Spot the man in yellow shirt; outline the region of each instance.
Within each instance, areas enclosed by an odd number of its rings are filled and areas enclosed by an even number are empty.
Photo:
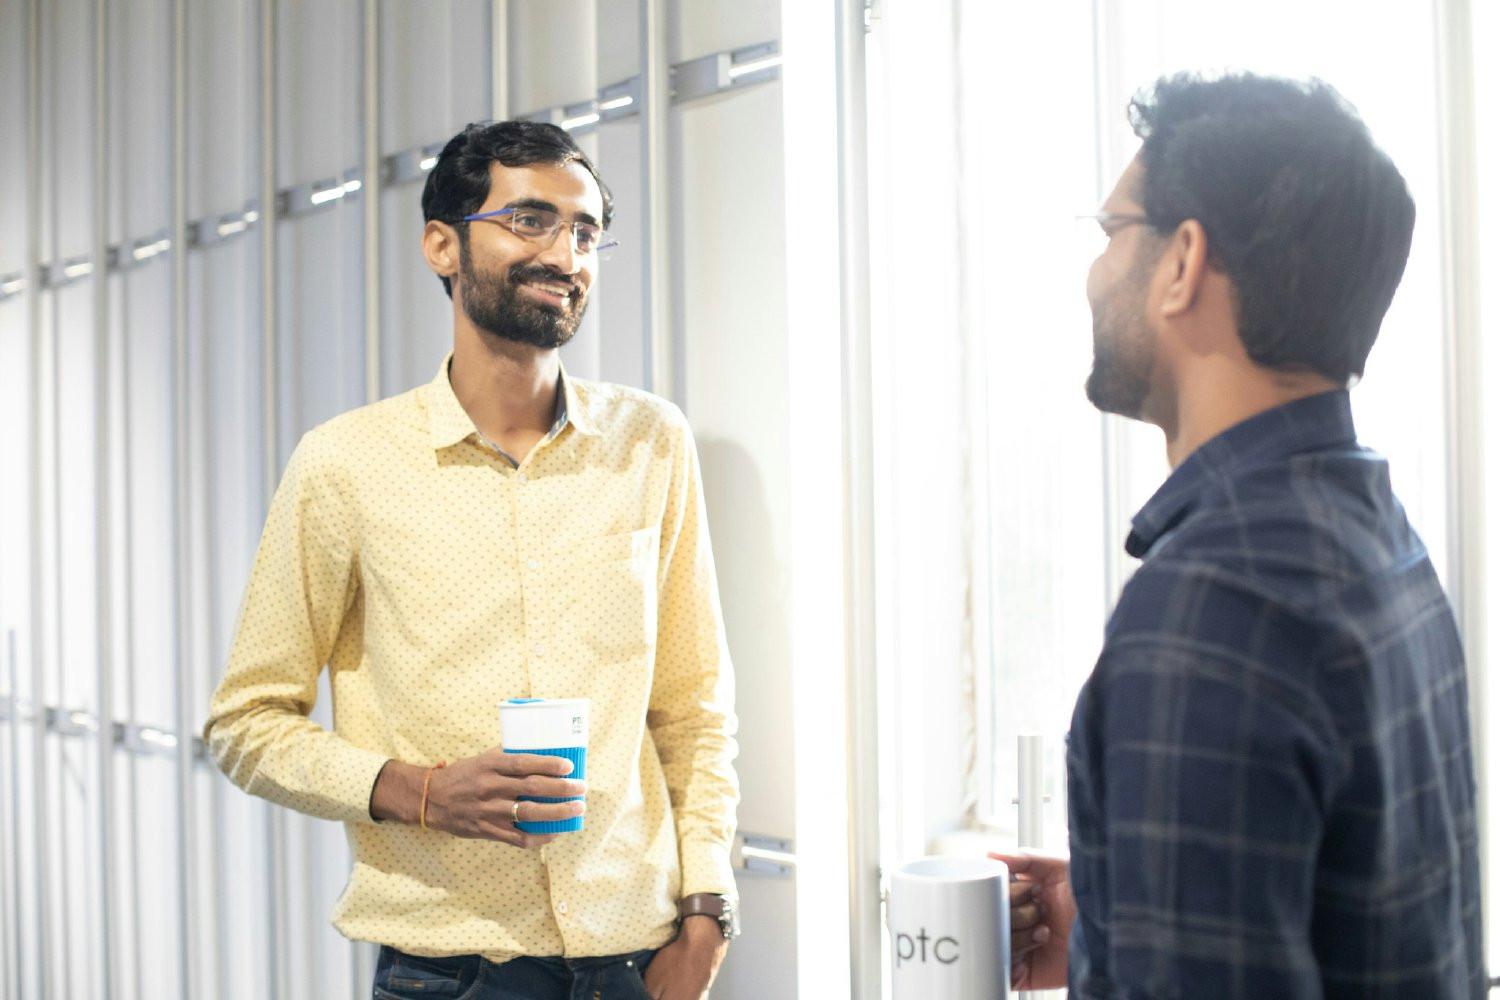
[[[430,384],[338,417],[309,432],[295,449],[273,501],[245,597],[225,677],[214,697],[204,736],[222,770],[244,790],[301,812],[346,823],[354,867],[332,921],[346,937],[380,943],[376,997],[452,995],[499,1000],[645,995],[661,1000],[698,1000],[707,992],[737,923],[730,853],[737,797],[732,686],[693,438],[679,409],[642,391],[565,376],[557,350],[577,329],[607,235],[613,200],[590,161],[562,129],[534,122],[472,124],[448,143],[425,184],[422,254],[453,300],[454,348]],[[558,757],[506,753],[497,746],[497,702],[510,697],[588,698],[592,705],[586,782],[567,777],[572,765]],[[333,696],[333,732],[308,720],[325,663]],[[587,808],[584,830],[543,836],[517,827],[578,816]]]

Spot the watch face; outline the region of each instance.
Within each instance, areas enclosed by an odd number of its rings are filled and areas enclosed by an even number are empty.
[[[740,924],[737,909],[726,899],[720,919],[721,928],[726,939],[731,939],[740,933]]]
[[[719,925],[723,936],[727,941],[740,933],[740,927],[738,915],[734,905],[730,900],[716,894],[696,894],[685,898],[679,902],[679,922],[686,916],[699,914],[713,916]]]

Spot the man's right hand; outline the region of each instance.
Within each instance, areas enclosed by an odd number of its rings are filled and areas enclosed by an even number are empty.
[[[558,799],[584,795],[585,782],[564,777],[573,768],[571,762],[556,756],[504,752],[497,746],[482,753],[432,770],[392,760],[381,771],[372,793],[370,813],[375,820],[395,820],[415,824],[421,819],[422,782],[427,781],[426,827],[467,838],[496,840],[531,850],[550,842],[558,835],[525,833],[515,827],[516,805],[521,795]],[[529,823],[566,820],[584,814],[583,801],[553,802],[520,801],[519,820]]]
[[[1069,880],[1069,862],[1067,858],[1026,853],[1008,854],[991,852],[989,856],[1006,862],[1015,881],[1011,883],[1011,942],[1012,988],[1019,990],[1039,990],[1065,988],[1068,984],[1068,938],[1077,912]]]

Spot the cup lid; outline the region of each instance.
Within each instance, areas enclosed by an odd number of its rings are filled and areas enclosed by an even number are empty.
[[[589,703],[589,699],[585,698],[512,698],[502,700],[497,703],[498,707],[502,709],[541,707],[553,707],[568,708],[581,706],[586,707]]]

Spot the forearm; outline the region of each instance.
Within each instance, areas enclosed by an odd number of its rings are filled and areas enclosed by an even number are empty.
[[[422,792],[424,780],[430,780],[429,770],[393,759],[386,762],[379,772],[371,793],[369,811],[372,818],[378,821],[392,821],[409,824],[418,824],[421,820]]]
[[[652,734],[673,811],[684,878],[682,893],[705,892],[725,893],[733,891],[730,861],[739,793],[738,782],[732,763],[737,744],[727,729],[733,725],[732,716],[705,708],[692,717],[653,725]]]
[[[262,704],[246,710],[213,716],[205,728],[205,741],[225,776],[246,792],[315,817],[345,822],[370,822],[370,794],[376,777],[387,760],[385,755],[352,744],[318,725],[295,710]]]

